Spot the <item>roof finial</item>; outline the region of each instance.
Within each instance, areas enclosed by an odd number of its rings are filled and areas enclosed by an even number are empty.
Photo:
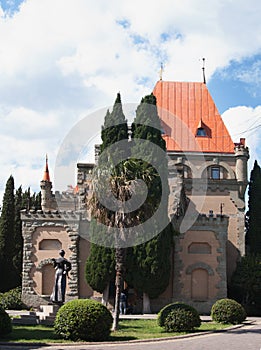
[[[161,61],[161,64],[159,74],[160,80],[162,80],[163,73],[164,71],[163,67],[163,63]]]
[[[205,58],[202,58],[203,64],[202,70],[203,72],[203,83],[206,84],[205,69]]]

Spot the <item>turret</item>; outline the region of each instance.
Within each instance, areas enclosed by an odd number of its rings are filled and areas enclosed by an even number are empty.
[[[249,152],[248,147],[245,147],[245,139],[241,138],[239,143],[235,144],[235,148],[236,166],[236,176],[239,187],[239,197],[243,199],[248,182],[247,165],[247,164],[249,157]]]
[[[54,195],[52,193],[52,183],[50,180],[50,178],[48,166],[48,158],[46,154],[46,160],[45,169],[42,181],[40,182],[41,194],[41,202],[42,210],[45,211],[53,210],[57,208],[57,206]]]

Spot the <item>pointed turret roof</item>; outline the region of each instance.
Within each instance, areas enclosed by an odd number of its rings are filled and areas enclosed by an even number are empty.
[[[50,182],[50,178],[48,166],[48,157],[46,154],[46,160],[45,169],[43,177],[43,181],[47,181]]]
[[[196,82],[171,82],[159,80],[156,85],[153,92],[157,99],[158,112],[162,122],[162,126],[165,133],[164,137],[166,142],[167,150],[172,151],[194,152],[196,151],[222,153],[234,153],[234,144],[211,96],[205,83]],[[200,128],[200,132],[197,130]]]

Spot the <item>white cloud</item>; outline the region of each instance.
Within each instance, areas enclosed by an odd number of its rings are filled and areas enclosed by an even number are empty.
[[[234,142],[239,142],[239,138],[246,138],[246,144],[249,148],[250,152],[250,159],[248,163],[249,172],[253,168],[253,164],[256,159],[260,165],[261,163],[260,151],[261,147],[261,105],[255,108],[243,106],[239,106],[237,107],[229,109],[222,114],[222,117],[227,127]]]
[[[259,0],[250,0],[246,3],[241,0],[201,0],[163,0],[159,2],[144,0],[123,1],[59,0],[28,0],[21,4],[20,10],[10,17],[0,8],[0,121],[2,126],[0,131],[1,165],[4,169],[0,176],[0,184],[6,181],[11,171],[18,183],[33,184],[38,191],[39,176],[36,182],[36,172],[41,178],[45,152],[54,163],[55,155],[63,139],[76,122],[90,111],[113,104],[117,91],[121,92],[123,102],[137,102],[152,89],[158,77],[160,62],[164,63],[163,79],[168,80],[202,81],[201,58],[206,57],[206,72],[208,80],[217,69],[226,66],[232,60],[240,60],[245,57],[253,55],[261,51],[261,6]],[[242,78],[246,79],[246,73]]]

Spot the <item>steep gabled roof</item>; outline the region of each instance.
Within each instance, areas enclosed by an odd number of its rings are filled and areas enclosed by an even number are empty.
[[[158,81],[153,91],[153,93],[157,99],[158,112],[162,121],[162,126],[165,132],[164,136],[168,151],[183,151],[196,152],[194,151],[225,153],[234,153],[234,144],[222,119],[208,90],[206,84],[198,82],[176,82]]]

